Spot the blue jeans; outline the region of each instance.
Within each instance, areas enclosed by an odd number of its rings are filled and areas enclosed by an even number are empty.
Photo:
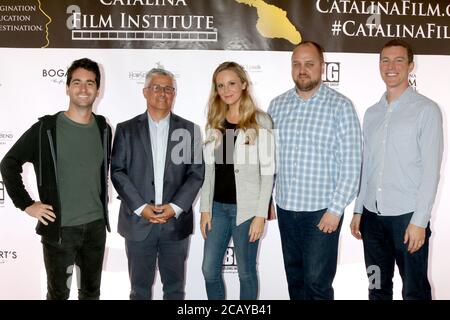
[[[360,231],[363,239],[365,261],[368,272],[368,276],[376,280],[374,272],[372,271],[379,270],[379,285],[374,281],[369,288],[369,300],[393,300],[393,284],[392,279],[394,275],[394,268],[396,262],[403,282],[402,296],[404,300],[432,300],[431,289],[427,276],[429,238],[432,233],[428,224],[426,231],[425,243],[419,250],[412,254],[407,251],[408,244],[404,244],[404,235],[413,213],[409,213],[397,216],[382,216],[375,213],[371,212],[364,208],[360,224]],[[378,269],[373,269],[374,265]]]
[[[236,256],[238,272],[240,284],[240,300],[256,300],[258,293],[258,282],[256,266],[256,262],[259,240],[252,243],[249,240],[249,229],[253,219],[249,219],[236,227],[236,212],[237,208],[235,204],[230,204],[213,202],[212,214],[211,231],[207,232],[207,238],[205,241],[202,269],[205,280],[207,295],[209,300],[225,300],[225,292],[224,283],[222,275],[222,265],[225,253],[232,236]]]
[[[285,210],[277,206],[278,219],[281,239],[284,262],[287,279],[290,298],[292,300],[330,300],[334,299],[334,293],[332,285],[336,271],[337,265],[338,245],[340,229],[342,224],[342,217],[336,231],[330,234],[320,231],[317,226],[320,220],[327,209],[311,212],[298,212]]]
[[[70,283],[69,278],[72,276],[74,263],[79,268],[80,274],[80,286],[78,290],[78,299],[94,300],[99,299],[100,294],[101,274],[105,247],[106,235],[105,222],[101,219],[89,223],[77,226],[61,227],[61,243],[47,241],[42,238],[44,260],[47,276],[47,300],[63,300],[69,298],[70,290]]]

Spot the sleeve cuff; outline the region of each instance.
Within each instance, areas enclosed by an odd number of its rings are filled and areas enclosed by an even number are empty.
[[[175,213],[175,218],[179,219],[178,218],[179,216],[183,211],[183,209],[182,209],[173,203],[169,203],[170,207],[171,206]]]
[[[143,204],[143,205],[134,210],[134,213],[139,216],[142,216],[142,212],[144,209],[146,205],[147,204]]]

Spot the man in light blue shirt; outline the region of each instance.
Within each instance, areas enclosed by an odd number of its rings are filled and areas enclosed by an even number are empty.
[[[431,299],[431,290],[427,275],[429,238],[431,233],[429,223],[439,181],[443,147],[442,115],[436,103],[416,92],[409,86],[408,79],[409,73],[414,69],[413,52],[409,44],[399,40],[392,40],[384,45],[380,55],[380,74],[386,85],[386,91],[379,102],[367,110],[364,119],[363,131],[364,139],[364,151],[360,190],[355,206],[351,227],[352,234],[358,239],[363,239],[365,260],[369,278],[375,282],[369,285],[369,300],[392,300],[394,267],[396,262],[403,281],[402,295],[404,300]]]
[[[341,94],[323,84],[321,80],[324,64],[323,51],[320,44],[309,42],[303,42],[294,49],[292,56],[292,76],[295,87],[272,100],[267,112],[272,116],[276,133],[276,155],[277,159],[276,186],[276,201],[285,268],[287,276],[290,299],[334,299],[334,293],[332,285],[336,271],[339,234],[345,207],[353,200],[357,193],[361,163],[361,135],[359,121],[355,110],[350,100]]]

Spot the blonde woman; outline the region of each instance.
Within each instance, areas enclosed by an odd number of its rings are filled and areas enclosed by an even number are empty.
[[[275,166],[274,159],[274,141],[272,133],[272,120],[266,113],[258,110],[250,94],[250,82],[246,73],[240,65],[234,62],[225,62],[218,66],[213,75],[208,111],[204,152],[206,167],[204,183],[201,192],[201,231],[205,242],[202,269],[205,280],[207,295],[210,300],[225,300],[225,290],[222,275],[222,262],[230,240],[233,237],[240,284],[240,300],[256,300],[258,293],[258,280],[256,266],[257,252],[260,238],[263,233],[272,191]]]

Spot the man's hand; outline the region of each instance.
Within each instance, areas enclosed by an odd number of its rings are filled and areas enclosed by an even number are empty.
[[[327,211],[322,217],[318,225],[317,226],[322,232],[326,233],[330,233],[335,232],[339,224],[340,218],[340,217],[337,216]]]
[[[404,239],[404,244],[408,244],[408,252],[413,253],[417,251],[422,247],[425,242],[425,235],[426,229],[412,224],[409,224],[405,232]]]
[[[351,233],[356,239],[361,240],[360,226],[361,218],[361,214],[354,214],[352,220],[350,224]]]
[[[32,217],[36,218],[37,219],[42,223],[45,225],[49,225],[47,221],[54,222],[56,218],[56,216],[51,205],[44,204],[40,202],[36,202],[26,208],[25,207],[25,212]]]
[[[158,206],[155,207],[159,210],[161,210],[161,214],[157,216],[159,217],[157,218],[164,219],[165,222],[175,216],[175,212],[171,205],[169,204],[166,204]]]
[[[211,229],[211,214],[208,212],[201,212],[200,227],[203,238],[206,240],[207,236],[206,234],[206,230],[209,232]]]
[[[148,220],[152,223],[160,224],[161,223],[165,223],[167,219],[163,219],[162,215],[163,209],[160,207],[155,206],[150,204],[147,204],[144,208],[141,214],[142,217]]]
[[[264,217],[255,216],[250,226],[249,231],[249,242],[254,242],[258,240],[261,236],[264,230],[265,221]]]

